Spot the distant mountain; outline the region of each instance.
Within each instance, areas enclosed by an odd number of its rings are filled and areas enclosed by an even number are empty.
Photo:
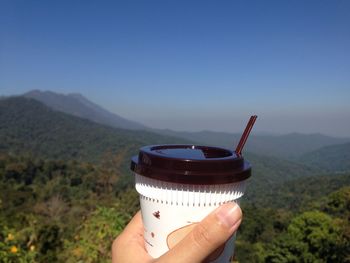
[[[93,121],[97,123],[108,125],[113,127],[126,129],[141,130],[146,129],[146,126],[136,122],[128,120],[116,114],[110,112],[106,110],[94,103],[85,98],[83,95],[76,93],[66,95],[48,91],[33,90],[27,93],[23,94],[24,97],[32,98],[37,100],[43,103],[49,107],[55,110],[67,113],[75,116]]]
[[[55,110],[90,120],[94,122],[118,128],[138,130],[146,130],[153,133],[157,133],[162,135],[176,137],[195,142],[200,144],[221,146],[232,149],[239,141],[241,134],[233,134],[229,133],[208,131],[194,132],[180,132],[169,130],[153,129],[138,123],[123,118],[116,114],[110,112],[90,101],[80,94],[71,94],[65,95],[56,93],[49,91],[45,91],[33,90],[23,95],[23,96],[36,99],[42,102],[49,107]],[[254,135],[254,131],[248,140],[245,150],[246,151],[262,155],[266,155],[286,159],[292,159],[297,160],[298,157],[304,154],[318,149],[325,146],[350,142],[350,138],[341,139],[319,134],[305,134],[293,133],[285,135]]]
[[[302,162],[324,170],[336,172],[339,171],[350,171],[350,143],[341,144],[328,146],[327,146],[311,152],[307,153],[303,155],[298,159]]]
[[[320,134],[304,134],[294,133],[283,135],[254,135],[254,130],[253,133],[249,138],[245,150],[246,151],[262,155],[274,156],[275,157],[287,159],[294,159],[308,152],[313,151],[325,146],[350,142],[350,138],[336,138]],[[220,132],[205,131],[199,132],[180,132],[168,130],[157,130],[158,133],[170,136],[179,137],[204,144],[212,145],[216,145],[228,148],[233,148],[238,144],[241,134],[235,134]]]

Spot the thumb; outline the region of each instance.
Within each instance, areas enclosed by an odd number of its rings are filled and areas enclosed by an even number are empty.
[[[236,203],[232,202],[233,203],[226,203],[215,210],[205,218],[182,240],[173,248],[167,252],[167,253],[160,257],[158,262],[176,262],[180,263],[197,262],[201,262],[206,258],[220,246],[224,244],[233,234],[239,227],[242,217],[242,211]]]

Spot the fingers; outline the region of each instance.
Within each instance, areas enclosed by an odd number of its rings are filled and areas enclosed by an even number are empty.
[[[220,246],[226,242],[239,227],[242,217],[242,211],[236,203],[227,203],[218,208],[210,214],[202,221],[181,241],[172,249],[162,256],[160,257],[158,262],[174,262],[181,263],[194,262],[194,263],[203,261],[206,258]]]
[[[128,263],[145,262],[176,262],[181,263],[194,262],[192,263],[201,262],[227,241],[238,228],[242,218],[242,212],[238,205],[234,203],[227,203],[218,208],[209,215],[201,222],[181,241],[171,250],[156,260],[152,259],[147,253],[144,247],[142,218],[140,212],[137,213],[125,229],[113,243],[112,252],[112,262],[117,263],[130,262]]]
[[[142,221],[141,212],[139,211],[132,219],[121,234],[114,240],[112,247],[112,263],[125,263],[123,262],[134,263],[143,262],[143,263],[152,261],[152,259],[147,253],[144,247],[143,232],[143,225]]]

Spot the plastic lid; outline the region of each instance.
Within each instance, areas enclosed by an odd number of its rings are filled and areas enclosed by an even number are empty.
[[[187,145],[155,145],[142,147],[139,152],[138,156],[134,156],[131,161],[131,170],[143,176],[159,180],[169,182],[200,185],[207,184],[221,184],[237,182],[247,179],[251,176],[251,165],[240,156],[230,150],[216,147]]]

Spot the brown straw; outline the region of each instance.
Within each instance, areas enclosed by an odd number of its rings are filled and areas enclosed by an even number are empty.
[[[237,153],[235,154],[241,155],[241,152],[247,140],[250,133],[257,118],[257,115],[253,115],[255,116],[251,116],[243,133],[235,151]]]

